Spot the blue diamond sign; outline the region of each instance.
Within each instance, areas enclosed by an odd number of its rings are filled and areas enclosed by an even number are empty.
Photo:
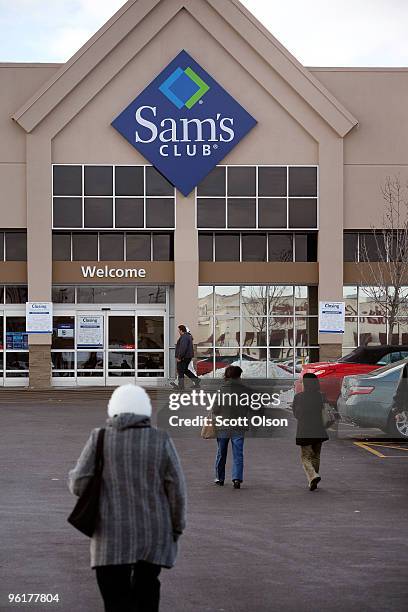
[[[204,70],[193,59],[186,51],[182,51],[136,98],[112,123],[113,127],[172,183],[176,187],[185,195],[189,194],[220,161],[226,156],[257,123],[255,119]]]

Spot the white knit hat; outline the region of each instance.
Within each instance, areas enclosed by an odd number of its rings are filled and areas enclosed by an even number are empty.
[[[124,413],[131,413],[136,415],[145,416],[150,418],[152,413],[152,408],[150,399],[147,393],[142,387],[132,384],[128,384],[118,387],[114,390],[108,404],[108,413],[109,417]]]

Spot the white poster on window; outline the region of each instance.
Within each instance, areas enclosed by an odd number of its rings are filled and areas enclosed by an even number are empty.
[[[53,306],[52,302],[26,302],[26,333],[52,333],[53,329]]]
[[[89,348],[96,349],[103,348],[103,315],[82,315],[78,317],[77,342],[77,348]]]
[[[344,333],[345,329],[345,302],[321,301],[319,303],[319,333]]]

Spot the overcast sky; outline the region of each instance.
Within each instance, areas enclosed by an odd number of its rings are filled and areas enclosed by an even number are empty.
[[[263,23],[305,66],[408,66],[408,0],[308,0],[241,0]],[[123,4],[124,0],[0,0],[0,61],[23,62],[64,62]]]

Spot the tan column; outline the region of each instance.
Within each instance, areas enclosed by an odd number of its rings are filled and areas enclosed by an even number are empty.
[[[39,132],[26,135],[26,148],[27,208],[27,266],[29,301],[51,301],[52,273],[52,205],[51,182],[51,139],[45,135]],[[30,363],[29,382],[31,388],[48,388],[51,383],[51,355],[50,351],[51,339],[51,334],[29,334],[29,353]]]
[[[175,303],[175,327],[179,324],[186,324],[190,327],[193,337],[197,335],[198,327],[198,295],[199,273],[198,242],[198,236],[195,226],[195,199],[194,190],[187,198],[177,191],[176,202],[176,220],[174,260],[175,287],[174,291]],[[175,329],[175,338],[177,339],[177,329]]]
[[[343,140],[334,135],[319,143],[319,230],[318,251],[319,273],[319,300],[342,301],[343,289]],[[341,353],[342,336],[335,334],[319,334],[320,360],[338,357]]]

